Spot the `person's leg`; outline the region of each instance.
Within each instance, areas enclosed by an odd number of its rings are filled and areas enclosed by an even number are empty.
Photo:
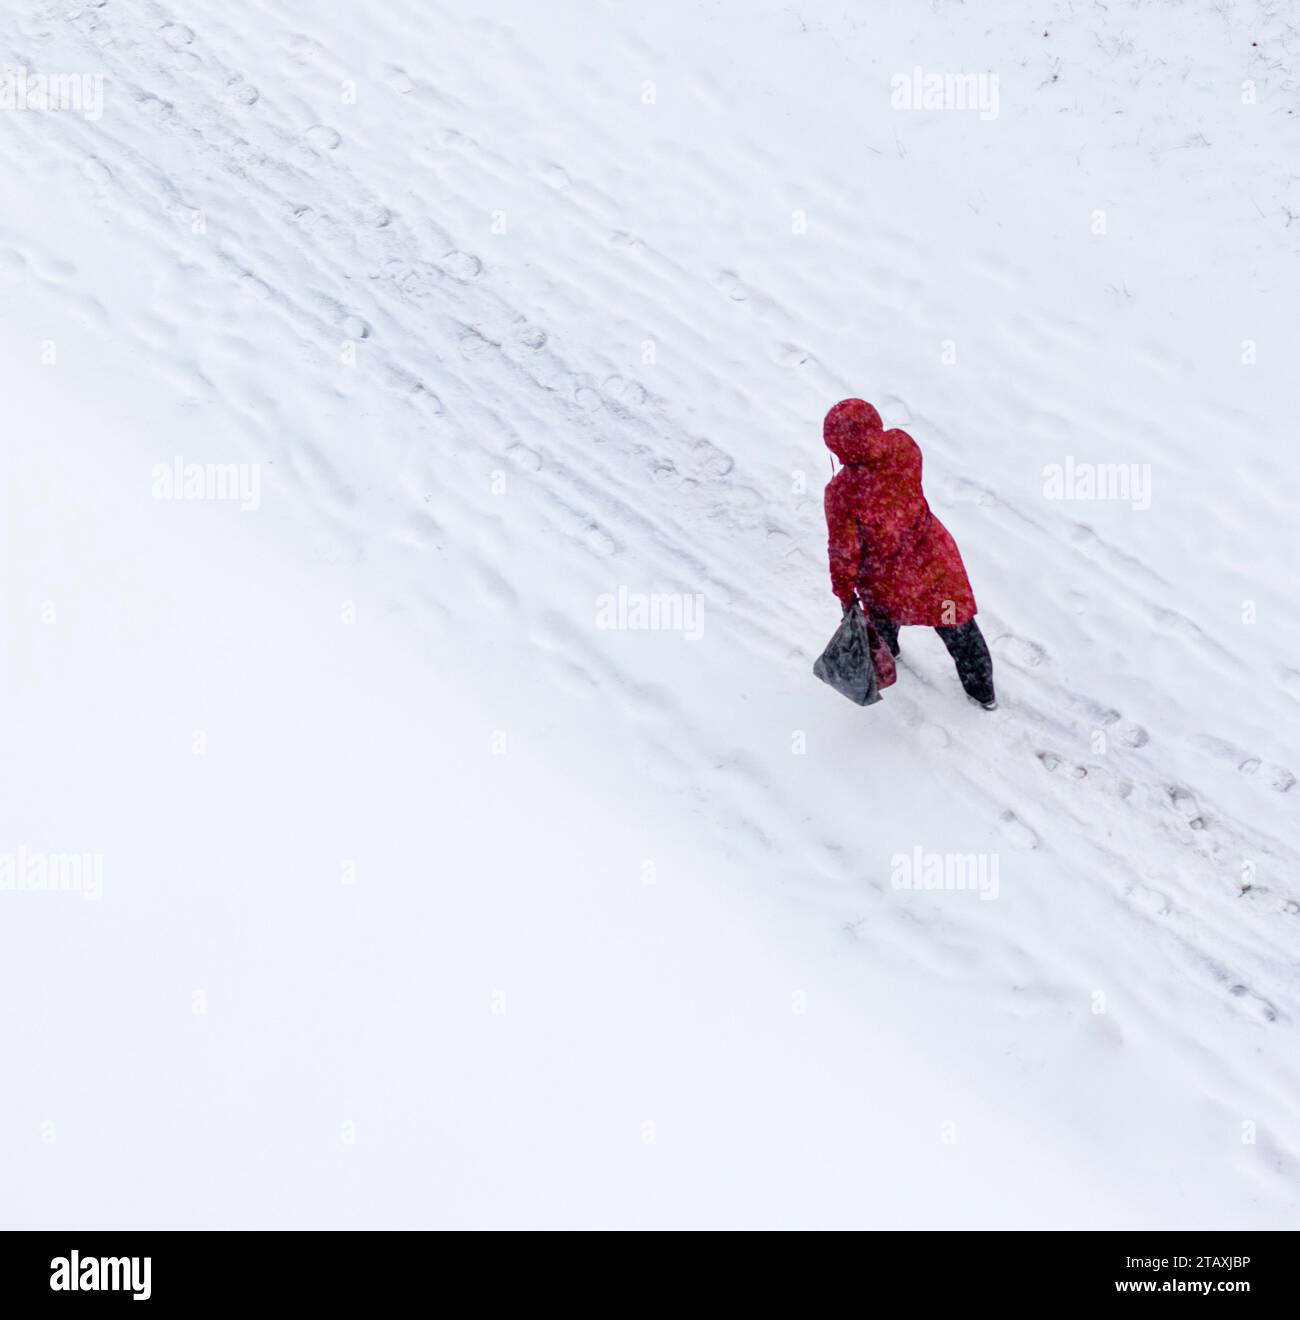
[[[872,607],[868,613],[869,620],[872,625],[888,645],[891,654],[895,657],[899,656],[898,625],[894,623],[885,615]]]
[[[976,621],[973,617],[967,623],[953,627],[936,627],[937,631],[954,661],[959,678],[966,693],[984,706],[995,701],[991,655]]]

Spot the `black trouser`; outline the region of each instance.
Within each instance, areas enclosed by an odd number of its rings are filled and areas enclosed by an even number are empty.
[[[966,693],[982,705],[995,700],[991,655],[976,621],[973,617],[962,625],[935,628],[955,664],[959,678]],[[899,655],[898,627],[885,617],[873,610],[871,614],[871,622],[887,643],[893,656]]]

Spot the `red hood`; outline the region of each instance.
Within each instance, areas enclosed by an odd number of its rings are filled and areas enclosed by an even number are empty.
[[[865,464],[871,462],[880,455],[880,441],[883,434],[881,419],[876,409],[864,400],[854,398],[840,401],[826,415],[823,431],[825,444],[844,464]]]

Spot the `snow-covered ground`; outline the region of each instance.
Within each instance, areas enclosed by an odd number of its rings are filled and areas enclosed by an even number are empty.
[[[1300,1224],[1300,788],[1300,645],[1294,391],[1300,37],[1282,3],[1088,4],[607,3],[20,0],[0,15],[0,70],[90,76],[81,108],[0,110],[0,158],[12,195],[0,218],[0,724],[7,751],[0,774],[0,1221],[10,1226],[1295,1226]],[[860,711],[812,679],[810,664],[839,619],[824,565],[822,413],[841,396],[866,396],[922,445],[929,498],[962,547],[996,659],[1001,709],[966,704],[937,637],[907,629],[899,685]],[[974,859],[985,888],[908,889],[894,882],[951,855]],[[231,465],[244,486],[164,499],[186,464]],[[1127,498],[1088,499],[1090,465],[1136,465]],[[925,102],[925,74],[974,74],[975,103]],[[682,608],[681,627],[628,627],[651,592]],[[32,887],[67,855],[85,855],[79,890]]]

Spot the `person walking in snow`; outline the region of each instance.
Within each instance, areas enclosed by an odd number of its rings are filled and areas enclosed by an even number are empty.
[[[825,444],[843,465],[826,486],[824,499],[832,589],[847,613],[859,598],[873,630],[872,649],[881,688],[891,685],[897,678],[893,658],[899,654],[898,631],[902,625],[933,626],[952,657],[966,695],[989,711],[996,707],[990,652],[974,617],[978,608],[958,549],[950,534],[931,510],[922,491],[922,454],[914,439],[901,429],[884,430],[876,408],[857,398],[840,401],[826,415],[823,431]]]

